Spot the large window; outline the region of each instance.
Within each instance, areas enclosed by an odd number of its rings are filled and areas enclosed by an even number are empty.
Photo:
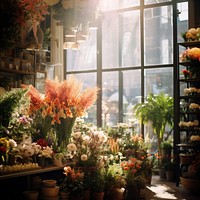
[[[100,21],[98,29],[91,30],[90,35],[85,43],[80,44],[80,48],[76,50],[71,49],[66,51],[66,75],[72,73],[82,80],[86,86],[92,86],[96,83],[101,89],[101,94],[96,104],[89,111],[87,120],[96,123],[100,126],[113,126],[120,122],[124,122],[132,124],[140,131],[140,127],[138,122],[135,118],[132,109],[135,104],[143,100],[150,93],[156,94],[163,92],[173,97],[173,76],[176,60],[174,53],[176,48],[177,42],[183,41],[180,34],[188,29],[188,1],[180,1],[164,0],[160,1],[150,0],[100,0],[100,8],[103,10],[99,20]]]

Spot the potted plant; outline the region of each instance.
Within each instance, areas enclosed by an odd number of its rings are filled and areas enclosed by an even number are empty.
[[[83,183],[84,177],[84,173],[78,169],[74,169],[69,166],[65,166],[67,167],[64,167],[64,172],[65,176],[64,179],[61,180],[59,184],[60,190],[61,193],[65,193],[68,196],[70,196],[70,199],[73,200],[81,200],[83,199],[84,189]]]
[[[96,170],[92,171],[91,176],[91,185],[92,195],[93,199],[103,200],[104,198],[105,189],[106,177],[106,172],[104,167],[98,167]]]
[[[165,131],[166,126],[168,125],[172,127],[173,125],[173,98],[163,93],[161,93],[157,95],[151,94],[148,95],[145,102],[139,103],[134,106],[133,109],[135,112],[135,116],[139,119],[140,119],[142,123],[147,124],[150,122],[152,126],[153,130],[157,137],[158,149],[158,154],[161,155],[161,145]]]
[[[146,183],[146,179],[144,178],[143,171],[142,167],[143,161],[138,159],[134,157],[132,157],[128,160],[121,162],[121,165],[125,176],[126,184],[126,199],[129,200],[136,198],[134,199],[139,199],[141,189],[145,188]]]
[[[169,160],[166,162],[165,162],[164,166],[166,173],[166,177],[167,181],[173,181],[174,177],[175,163],[173,161]]]
[[[199,192],[200,184],[200,155],[197,155],[191,163],[192,164],[188,165],[187,171],[183,172],[180,178],[180,181],[184,188],[188,191],[192,193],[197,193]]]
[[[161,144],[160,149],[161,147],[161,154],[162,158],[166,157],[170,157],[171,155],[172,148],[172,144],[168,141],[163,141]]]
[[[126,184],[125,176],[124,175],[121,167],[120,164],[114,163],[113,164],[109,164],[106,171],[106,175],[105,192],[105,198],[108,199],[116,199],[114,200],[122,199],[123,197]]]

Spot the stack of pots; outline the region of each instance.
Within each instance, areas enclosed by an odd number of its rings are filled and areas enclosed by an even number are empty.
[[[41,196],[40,196],[42,200],[59,200],[59,186],[57,186],[57,181],[55,180],[43,180],[42,183],[41,192]]]

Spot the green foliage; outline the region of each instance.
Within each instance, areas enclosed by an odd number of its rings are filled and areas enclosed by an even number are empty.
[[[106,172],[104,168],[98,168],[92,172],[91,177],[91,188],[93,192],[103,192],[105,188],[106,178]]]
[[[166,160],[166,162],[164,164],[164,169],[167,170],[174,170],[176,165],[175,164],[175,163],[170,160]]]
[[[22,98],[26,92],[28,90],[24,89],[17,89],[19,90],[14,90],[7,92],[2,96],[0,98],[0,119],[1,125],[5,126],[6,128],[9,124],[9,122],[11,118],[12,114],[15,110],[16,108],[20,107]]]
[[[121,166],[119,164],[115,164],[115,163],[113,164],[108,166],[107,170],[106,171],[106,178],[105,189],[107,190],[119,188],[118,189],[125,187],[126,183],[125,177],[122,170]]]
[[[149,123],[150,122],[157,137],[158,141],[158,146],[160,149],[160,145],[163,140],[163,136],[165,131],[166,125],[173,126],[173,98],[163,93],[161,93],[157,95],[152,94],[148,95],[145,102],[143,103],[136,104],[133,108],[135,112],[135,116],[145,124]]]
[[[165,141],[161,143],[161,148],[164,149],[168,150],[172,150],[172,144],[170,142],[166,141]]]
[[[49,48],[51,43],[51,39],[52,35],[51,34],[51,30],[49,26],[48,29],[47,27],[44,33],[43,46],[45,48]]]

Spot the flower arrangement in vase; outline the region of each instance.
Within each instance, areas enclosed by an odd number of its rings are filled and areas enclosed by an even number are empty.
[[[27,93],[30,98],[30,114],[34,119],[36,123],[36,127],[37,129],[39,124],[46,129],[47,132],[42,134],[46,134],[52,127],[56,130],[57,146],[64,148],[68,144],[69,140],[75,121],[77,117],[86,116],[86,110],[96,101],[99,89],[96,87],[87,88],[84,90],[82,90],[82,82],[77,79],[72,75],[66,80],[59,82],[57,79],[53,80],[45,80],[45,94],[41,94],[37,89],[30,85]]]

